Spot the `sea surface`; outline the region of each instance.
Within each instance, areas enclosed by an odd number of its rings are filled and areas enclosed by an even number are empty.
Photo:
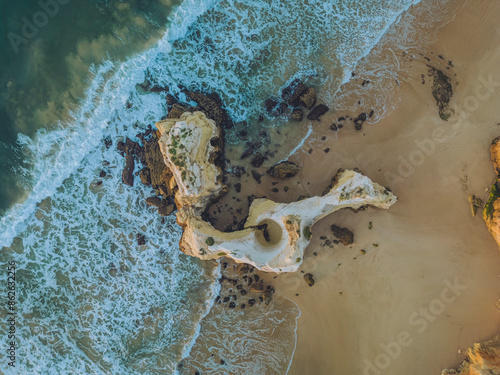
[[[420,1],[249,0],[119,1],[66,2],[29,38],[23,36],[23,25],[43,9],[37,1],[22,0],[0,3],[1,34],[0,79],[0,232],[1,264],[16,261],[17,365],[11,374],[195,374],[287,374],[295,346],[296,321],[301,312],[291,301],[277,299],[269,307],[229,312],[213,302],[218,293],[220,265],[184,256],[177,247],[181,232],[173,216],[164,220],[143,201],[153,193],[137,181],[133,188],[121,184],[123,159],[116,150],[117,142],[146,129],[167,114],[166,93],[144,93],[137,86],[147,80],[183,98],[178,87],[219,94],[238,127],[256,128],[263,101],[295,78],[302,77],[319,90],[321,100],[331,104],[342,85],[348,83],[357,64],[406,16],[408,9]],[[11,32],[27,40],[14,47]],[[228,130],[229,141],[238,143],[237,131]],[[137,245],[136,234],[146,235],[146,245]],[[2,338],[7,327],[5,318],[0,324]],[[2,372],[6,361],[4,350],[0,355]],[[5,317],[7,303],[1,303],[0,310]],[[276,121],[276,126],[287,126],[283,119]],[[106,147],[103,139],[111,139],[111,147]],[[224,358],[224,364],[211,358]]]

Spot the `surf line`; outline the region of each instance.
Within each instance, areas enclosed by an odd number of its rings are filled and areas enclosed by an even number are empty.
[[[283,162],[287,160],[299,149],[303,146],[305,142],[309,137],[312,133],[312,127],[310,123],[309,125],[309,129],[306,135],[305,136],[297,146],[291,151],[287,157],[277,162],[277,164]]]

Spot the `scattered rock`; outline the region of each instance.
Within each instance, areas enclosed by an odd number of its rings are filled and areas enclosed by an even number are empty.
[[[265,159],[261,153],[256,153],[252,159],[251,163],[253,167],[257,168],[261,166],[264,162]]]
[[[311,87],[309,87],[303,91],[299,98],[300,105],[301,105],[309,109],[310,109],[315,105],[317,97],[317,94],[315,89]]]
[[[258,183],[260,184],[261,182],[261,174],[254,170],[251,171],[253,177],[257,182]]]
[[[334,236],[345,246],[347,246],[351,245],[354,241],[354,234],[353,232],[346,228],[342,228],[338,226],[334,225],[331,226],[331,232],[332,230]]]
[[[275,97],[271,97],[264,102],[264,104],[266,111],[270,116],[275,117],[279,116],[285,112],[288,107],[287,103],[285,102],[280,102],[280,100],[279,99]]]
[[[269,169],[265,172],[273,177],[281,179],[294,177],[298,172],[299,168],[295,163],[287,161],[286,161],[278,163]]]
[[[315,281],[312,274],[310,273],[308,273],[304,275],[304,279],[307,284],[311,287],[315,284]]]
[[[282,90],[282,99],[286,102],[291,105],[293,105],[297,103],[299,99],[299,96],[303,93],[306,88],[305,89],[305,84],[299,79],[295,79],[286,87]]]
[[[325,114],[329,109],[330,108],[323,104],[319,104],[311,110],[312,111],[308,114],[307,118],[312,121],[319,121],[321,116]]]
[[[136,237],[137,241],[137,244],[140,245],[145,245],[146,243],[146,239],[145,235],[141,234],[142,233],[137,233]]]
[[[131,186],[133,186],[134,178],[133,172],[134,170],[135,164],[134,160],[133,155],[129,153],[129,154],[126,155],[125,160],[125,166],[122,172],[122,180],[124,184]]]

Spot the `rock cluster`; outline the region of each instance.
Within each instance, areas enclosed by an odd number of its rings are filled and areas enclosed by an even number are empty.
[[[308,119],[312,121],[319,121],[321,116],[325,114],[329,109],[326,105],[322,104],[315,106],[317,99],[317,91],[312,87],[307,87],[305,83],[300,79],[295,79],[282,90],[280,99],[278,96],[273,96],[267,99],[264,103],[265,110],[268,115],[272,117],[276,117],[281,115],[288,111],[290,114],[290,118],[294,121],[301,121],[303,117],[303,110],[301,106],[309,110],[311,110],[307,116]]]
[[[468,349],[467,357],[458,370],[452,370],[448,369],[443,371],[441,375],[489,375],[500,374],[500,337],[497,336],[492,340],[482,343],[476,343],[473,347]]]
[[[311,238],[311,228],[316,221],[342,208],[358,208],[368,205],[387,209],[396,201],[396,197],[389,191],[357,172],[347,170],[341,172],[332,188],[326,195],[313,197],[290,203],[277,203],[267,199],[254,199],[250,207],[250,211],[242,230],[227,233],[216,230],[213,226],[194,215],[185,216],[181,218],[184,230],[180,243],[181,250],[189,255],[205,259],[214,259],[226,256],[240,262],[251,264],[261,270],[272,272],[295,272],[302,262],[303,253]]]

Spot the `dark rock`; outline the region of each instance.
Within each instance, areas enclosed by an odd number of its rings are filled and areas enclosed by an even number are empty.
[[[133,170],[134,172],[135,163],[132,154],[127,154],[125,158],[125,166],[122,172],[122,180],[124,184],[131,186],[133,186],[134,179]]]
[[[104,144],[107,149],[109,149],[112,145],[112,141],[110,137],[109,136],[104,138]]]
[[[325,114],[329,109],[330,108],[323,104],[319,104],[311,110],[307,117],[309,120],[314,121],[316,120],[319,121],[321,116]]]
[[[171,214],[175,209],[175,205],[171,204],[164,204],[158,209],[158,213],[163,216],[167,216]]]
[[[256,300],[252,298],[253,299],[249,299],[248,301],[248,305],[251,307],[252,306],[256,303]]]
[[[145,235],[141,234],[142,233],[137,233],[136,237],[137,241],[137,244],[140,245],[144,245],[146,243],[146,239]]]
[[[251,172],[254,179],[260,184],[261,182],[261,176],[257,171],[253,170]]]
[[[307,284],[311,287],[315,284],[315,281],[312,274],[310,273],[308,273],[304,275],[304,279]]]
[[[216,93],[212,93],[207,95],[197,92],[186,92],[186,94],[191,100],[195,101],[198,105],[203,111],[207,117],[215,121],[217,125],[224,129],[232,128],[233,124],[225,109],[223,109],[222,101]]]
[[[244,296],[247,295],[247,291],[243,289],[239,292]]]
[[[145,200],[148,205],[151,206],[158,208],[162,205],[162,201],[161,198],[154,196],[155,197],[150,197]]]
[[[302,121],[303,117],[303,112],[301,108],[294,108],[291,114],[291,119],[294,121]]]
[[[325,151],[323,152],[328,153],[330,150],[330,148],[327,148],[323,150]]]
[[[224,297],[223,300],[224,304],[225,303],[229,302],[230,298],[231,297]]]
[[[450,99],[453,94],[452,86],[450,78],[446,76],[443,72],[428,65],[429,69],[429,72],[433,79],[432,93],[436,101],[437,107],[438,105],[439,115],[442,120],[447,121],[453,112],[453,111],[449,106]]]
[[[362,85],[364,87],[368,85],[369,83],[370,85],[370,81],[368,80],[363,80]]]
[[[265,159],[261,153],[256,153],[252,159],[251,163],[253,167],[257,168],[261,166],[264,162]]]
[[[258,282],[260,280],[260,276],[256,274],[255,276],[254,274],[254,278],[255,282]]]
[[[286,161],[278,163],[269,169],[268,169],[266,173],[276,178],[282,179],[286,178],[290,178],[294,176],[298,173],[299,169],[297,165],[292,162]]]
[[[336,131],[338,130],[337,125],[335,124],[331,124],[330,127],[331,130]]]
[[[271,191],[275,193],[279,192],[279,189],[277,188],[272,188]]]
[[[255,143],[249,144],[242,154],[240,158],[240,160],[242,160],[248,157],[253,154],[254,154],[255,150],[259,147],[259,145]]]
[[[285,112],[288,107],[287,103],[286,102],[282,102],[276,97],[272,97],[268,99],[264,102],[265,109],[268,114],[269,115],[275,117],[279,116]]]
[[[236,306],[237,305],[233,302],[230,302],[228,306],[230,308],[235,308]]]
[[[304,83],[299,79],[294,79],[289,85],[282,90],[282,94],[281,96],[284,101],[291,105],[295,105],[298,101],[300,96],[304,91],[306,88]]]
[[[168,185],[168,181],[172,176],[171,172],[169,171],[164,162],[164,159],[159,146],[157,138],[152,138],[151,140],[146,142],[144,147],[145,151],[145,156],[148,169],[149,168],[151,184],[154,189],[156,189],[163,185]]]
[[[236,183],[234,186],[237,193],[240,193],[241,191],[241,183]]]
[[[103,170],[102,169],[99,175],[100,178],[104,178],[105,177],[107,173]]]
[[[151,178],[149,169],[146,167],[142,169],[141,169],[140,173],[139,173],[141,181],[143,184],[148,186],[151,185]]]
[[[174,103],[168,113],[167,118],[170,119],[175,119],[180,118],[181,115],[188,110],[188,107],[183,105],[179,103]]]
[[[299,98],[300,105],[301,105],[309,109],[310,109],[314,106],[316,102],[317,94],[315,89],[311,87],[309,87],[303,91]]]
[[[342,228],[338,226],[332,224],[331,229],[332,231],[334,236],[345,246],[347,246],[351,245],[354,241],[354,233],[348,229],[346,228]]]

